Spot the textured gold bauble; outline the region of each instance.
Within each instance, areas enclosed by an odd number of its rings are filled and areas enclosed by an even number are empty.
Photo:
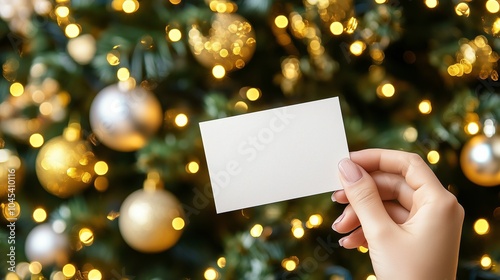
[[[218,13],[214,15],[208,36],[204,36],[198,27],[194,26],[189,33],[189,42],[191,50],[196,59],[205,67],[212,68],[217,65],[222,65],[226,71],[236,70],[243,68],[253,55],[256,46],[255,33],[251,25],[245,18],[233,13]]]
[[[500,185],[500,136],[496,135],[489,137],[482,135],[476,135],[469,140],[464,146],[461,152],[460,161],[462,171],[469,180],[478,185],[486,187]]]
[[[181,235],[184,221],[183,219],[184,215],[183,209],[176,197],[169,192],[163,189],[153,190],[147,190],[141,189],[134,192],[127,197],[121,206],[119,220],[119,227],[121,235],[129,246],[138,251],[146,253],[153,253],[163,251],[173,246],[177,242]],[[181,227],[177,225],[178,221],[182,223]]]
[[[105,145],[114,150],[126,152],[138,150],[144,146],[152,135],[158,130],[162,123],[163,118],[163,114],[161,106],[157,98],[149,91],[141,87],[136,87],[131,89],[123,88],[118,85],[112,85],[101,90],[93,100],[90,110],[90,123],[93,131],[99,140]]]
[[[94,166],[97,160],[91,149],[90,145],[86,141],[80,140],[69,141],[63,135],[52,139],[45,144],[38,153],[36,160],[36,173],[40,183],[48,192],[62,198],[66,198],[80,192],[88,186],[92,181],[95,175]]]

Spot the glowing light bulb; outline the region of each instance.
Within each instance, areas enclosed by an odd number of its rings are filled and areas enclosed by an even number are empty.
[[[280,15],[276,17],[274,21],[275,25],[279,28],[286,28],[288,25],[288,19],[287,17],[283,15]]]
[[[477,220],[476,221],[473,227],[475,232],[479,235],[484,235],[488,233],[490,228],[489,223],[486,219],[482,218],[481,218]]]

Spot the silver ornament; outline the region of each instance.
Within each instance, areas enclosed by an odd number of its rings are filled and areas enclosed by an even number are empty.
[[[476,135],[469,140],[464,146],[461,152],[460,161],[462,170],[467,178],[475,184],[486,187],[500,185],[500,136],[496,135],[489,137],[482,135]]]
[[[63,234],[56,233],[50,224],[47,223],[38,225],[31,230],[26,239],[25,246],[25,252],[29,261],[39,261],[44,266],[57,264],[55,265],[61,266],[67,263],[69,259],[69,242],[67,236]]]

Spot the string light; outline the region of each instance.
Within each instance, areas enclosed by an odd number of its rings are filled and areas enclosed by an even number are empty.
[[[226,259],[225,257],[221,257],[217,260],[217,264],[219,268],[224,268],[226,265]]]
[[[462,16],[468,17],[470,14],[470,9],[468,4],[464,2],[460,2],[462,3],[457,4],[455,8],[455,11],[457,15]]]
[[[425,0],[425,4],[427,7],[432,9],[437,7],[438,5],[438,0]]]
[[[79,232],[79,238],[82,243],[87,246],[93,245],[92,244],[94,240],[94,235],[92,231],[88,228],[81,228]]]
[[[366,49],[366,45],[364,42],[357,40],[351,44],[349,49],[352,54],[356,56],[357,56],[361,55],[364,50]]]
[[[65,277],[68,278],[72,278],[76,273],[76,269],[74,265],[70,264],[67,264],[63,266],[62,271]]]
[[[255,224],[250,230],[250,235],[255,238],[260,237],[263,231],[263,226],[259,224]]]
[[[376,280],[377,279],[375,275],[368,275],[366,279],[367,280]]]
[[[225,68],[223,66],[219,65],[215,65],[212,70],[212,74],[215,78],[220,79],[222,79],[226,74]]]
[[[333,35],[338,35],[342,34],[344,30],[344,26],[340,22],[336,21],[330,24],[330,30]]]
[[[122,5],[122,10],[126,13],[132,13],[136,12],[139,8],[139,2],[135,0],[125,0]]]
[[[173,42],[177,42],[181,40],[182,36],[182,34],[180,30],[175,28],[168,31],[168,38]]]
[[[407,142],[412,143],[416,141],[418,137],[418,132],[416,128],[409,126],[411,127],[406,128],[403,133],[403,137]]]
[[[249,88],[246,92],[246,96],[248,100],[253,101],[255,101],[259,99],[261,95],[261,93],[259,89],[255,88]]]
[[[195,161],[190,161],[186,166],[186,172],[192,174],[194,174],[198,172],[200,167],[199,168],[199,163]]]
[[[486,254],[481,257],[480,262],[481,267],[486,270],[491,268],[492,266],[492,260],[490,256]]]
[[[363,246],[360,246],[356,249],[360,252],[362,253],[366,253],[370,250],[369,249]]]
[[[279,28],[285,28],[287,27],[289,22],[287,17],[283,15],[278,15],[275,19],[274,21],[275,25]]]
[[[17,97],[21,96],[24,92],[24,86],[21,84],[17,82],[13,83],[12,83],[10,87],[10,94],[15,97]]]
[[[96,269],[93,269],[88,272],[88,280],[100,280],[102,279],[102,275],[100,271]]]
[[[114,49],[107,53],[106,58],[107,61],[111,66],[115,66],[119,64],[120,62],[120,54],[117,49],[118,47],[119,46],[115,46]]]
[[[243,101],[240,101],[236,102],[234,106],[235,110],[245,112],[248,110],[248,105]]]
[[[106,177],[102,176],[98,176],[94,181],[94,186],[97,191],[102,192],[106,191],[109,185],[108,179]]]
[[[500,5],[497,0],[488,0],[487,2],[486,0],[485,6],[488,12],[493,14],[498,12],[500,9]]]
[[[384,83],[379,86],[378,86],[376,91],[378,96],[382,98],[389,98],[394,96],[395,92],[395,87],[390,83]]]
[[[423,114],[430,114],[432,111],[432,105],[430,101],[431,100],[423,100],[419,103],[418,107],[419,111]]]
[[[430,164],[436,164],[438,163],[440,159],[440,155],[439,152],[435,151],[436,150],[432,150],[428,152],[427,156],[427,160],[428,160]]]
[[[40,273],[41,273],[42,269],[42,264],[40,262],[34,261],[29,264],[29,270],[31,274],[36,275]]]
[[[305,232],[301,221],[297,219],[293,219],[291,223],[292,224],[292,228],[291,230],[294,237],[298,239],[302,238],[304,236]]]
[[[178,113],[174,119],[174,123],[175,121],[176,126],[180,127],[184,127],[188,124],[189,120],[186,114],[182,113]]]
[[[323,220],[322,216],[319,214],[314,214],[312,215],[311,215],[306,223],[306,226],[309,228],[316,228],[320,226],[322,224]]]
[[[46,211],[42,208],[38,208],[33,211],[33,215],[32,216],[35,222],[40,223],[45,221],[47,217],[47,215]]]
[[[473,226],[475,232],[479,235],[484,235],[488,233],[490,228],[489,224],[487,220],[483,218],[477,219]]]
[[[217,270],[214,270],[216,269],[209,267],[211,268],[207,268],[204,273],[204,278],[207,280],[214,280],[218,279],[219,276]]]
[[[103,161],[97,161],[94,166],[94,170],[97,175],[105,175],[108,171],[109,168],[108,167],[107,163]]]
[[[375,3],[379,4],[383,4],[387,2],[387,0],[375,0]]]
[[[65,28],[65,33],[68,38],[77,38],[80,33],[81,32],[80,27],[78,24],[72,23],[70,24],[68,24]]]
[[[130,73],[128,69],[124,67],[117,69],[117,78],[121,81],[125,81],[129,79],[130,77]]]
[[[358,22],[356,18],[355,17],[351,17],[348,21],[345,28],[345,32],[349,34],[352,34],[356,29],[358,25]]]
[[[181,0],[169,0],[170,3],[174,5],[177,5],[181,3]]]
[[[69,12],[69,8],[66,6],[58,6],[55,10],[56,15],[59,17],[64,18],[68,16],[70,11]]]
[[[177,217],[172,220],[172,227],[176,230],[182,230],[185,226],[185,221],[181,217]]]
[[[299,263],[299,259],[297,257],[293,256],[289,258],[285,258],[281,263],[282,267],[288,271],[292,271],[296,269]]]
[[[479,123],[474,121],[470,121],[472,122],[467,123],[464,128],[465,132],[470,135],[474,135],[478,133],[480,128],[479,125]]]

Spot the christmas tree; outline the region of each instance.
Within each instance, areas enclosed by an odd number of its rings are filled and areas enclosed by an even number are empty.
[[[0,0],[0,60],[3,76],[0,80],[0,194],[2,215],[0,232],[1,272],[8,279],[375,279],[366,248],[347,250],[338,246],[339,235],[329,227],[344,207],[331,202],[329,193],[224,213],[216,214],[198,122],[338,96],[341,106],[350,151],[373,147],[399,149],[420,154],[466,210],[457,279],[499,279],[500,243],[498,232],[500,225],[500,139],[496,132],[500,111],[498,63],[500,47],[500,5],[498,1],[361,1],[337,0],[274,1],[88,0]]]

